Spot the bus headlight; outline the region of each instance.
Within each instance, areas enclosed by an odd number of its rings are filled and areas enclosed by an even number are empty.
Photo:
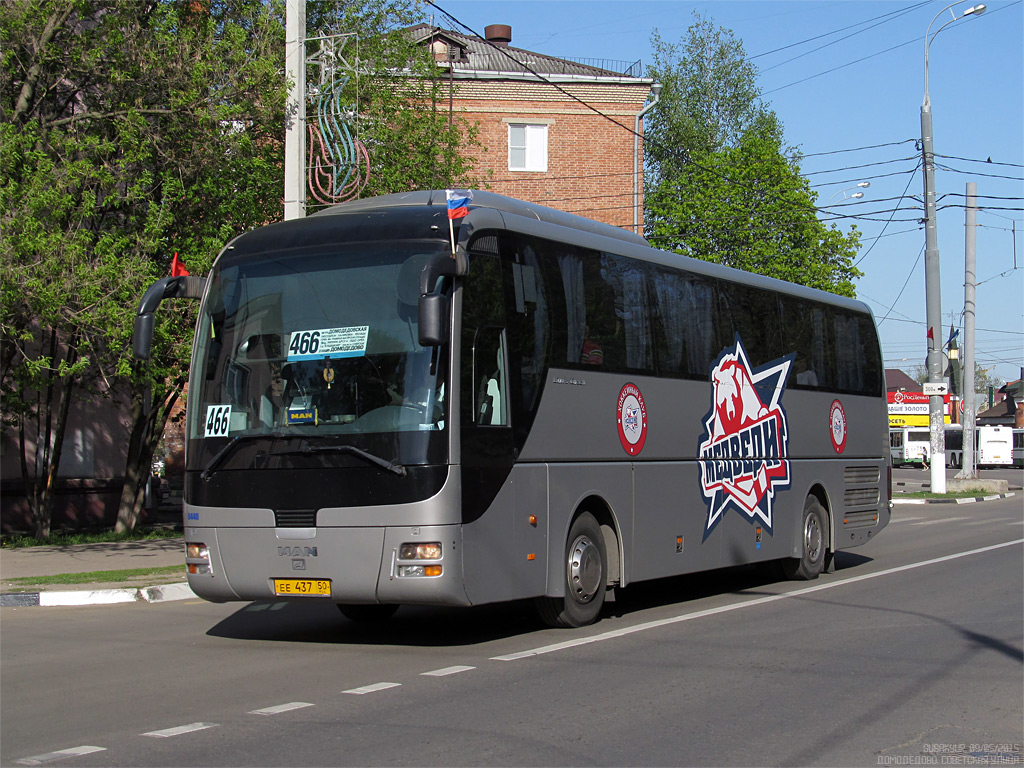
[[[406,543],[402,544],[399,550],[399,560],[439,560],[442,556],[442,545],[438,542],[430,543]]]
[[[401,577],[434,577],[442,575],[443,567],[440,563],[414,562],[418,561],[436,561],[442,559],[442,547],[440,542],[432,542],[428,543],[403,543],[399,548],[398,554],[397,575]]]
[[[211,573],[211,569],[209,549],[204,543],[198,543],[188,542],[186,545],[186,568],[188,573],[195,575]]]

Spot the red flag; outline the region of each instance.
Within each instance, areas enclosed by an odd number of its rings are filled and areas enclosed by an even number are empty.
[[[929,327],[927,334],[927,338],[934,341],[934,337],[933,328]]]
[[[185,268],[184,262],[180,260],[177,252],[175,252],[173,258],[171,266],[171,277],[182,276],[187,276],[191,273]]]

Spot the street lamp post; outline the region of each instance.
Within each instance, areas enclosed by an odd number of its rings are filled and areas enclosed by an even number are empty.
[[[854,192],[854,194],[847,196],[846,193],[852,190],[860,188],[861,189],[870,187],[870,181],[864,181],[857,184],[856,186],[843,189],[833,195],[828,202],[830,205],[833,200],[840,195],[843,196],[842,200],[851,199],[860,199],[864,197],[864,193],[860,191]]]
[[[937,385],[942,382],[941,321],[940,274],[939,252],[937,243],[932,116],[929,89],[929,50],[932,40],[947,26],[969,15],[978,15],[986,9],[983,4],[970,7],[959,18],[951,9],[960,3],[952,3],[937,14],[928,25],[924,41],[924,97],[921,108],[921,118],[926,238],[925,259],[927,346],[927,362],[928,384]],[[946,492],[943,411],[943,395],[929,393],[930,452],[931,456],[931,489],[934,494]],[[931,34],[931,26],[947,10],[953,17]]]

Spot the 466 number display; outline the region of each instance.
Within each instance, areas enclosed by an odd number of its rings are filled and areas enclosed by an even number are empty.
[[[228,436],[230,423],[231,409],[231,405],[208,405],[205,430],[205,437],[223,437]]]

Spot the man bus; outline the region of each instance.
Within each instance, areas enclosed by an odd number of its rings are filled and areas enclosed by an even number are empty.
[[[834,551],[866,543],[888,523],[890,512],[885,389],[879,344],[870,310],[861,302],[649,248],[642,238],[615,227],[493,194],[475,191],[468,215],[454,222],[446,216],[445,194],[435,190],[344,203],[300,220],[274,224],[243,234],[225,246],[207,278],[169,277],[151,286],[138,311],[135,354],[148,357],[155,309],[164,297],[201,297],[189,386],[184,511],[189,585],[208,601],[329,599],[351,618],[382,618],[403,604],[472,605],[534,597],[544,621],[556,626],[583,626],[598,618],[607,590],[639,581],[746,563],[780,560],[790,577],[812,579],[829,567]]]

